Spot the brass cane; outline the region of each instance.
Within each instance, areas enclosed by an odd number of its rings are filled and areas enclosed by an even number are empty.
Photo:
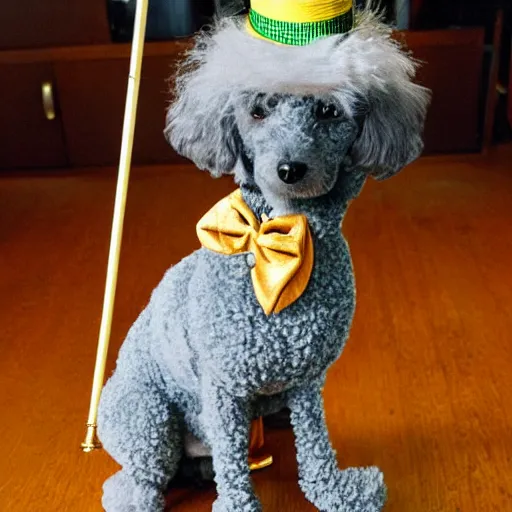
[[[127,90],[118,176],[112,228],[102,315],[92,389],[85,441],[81,445],[83,451],[88,453],[102,447],[97,436],[97,416],[100,397],[104,381],[106,363],[110,338],[118,273],[123,228],[132,154],[142,63],[148,7],[148,0],[137,0]]]

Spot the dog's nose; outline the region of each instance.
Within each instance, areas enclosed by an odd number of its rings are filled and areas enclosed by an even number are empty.
[[[278,167],[278,176],[284,183],[289,184],[294,184],[298,182],[303,179],[306,174],[308,170],[308,166],[301,162],[283,162]]]

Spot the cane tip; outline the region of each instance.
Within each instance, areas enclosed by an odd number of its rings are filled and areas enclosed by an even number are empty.
[[[88,424],[87,427],[86,437],[84,441],[81,445],[81,448],[84,453],[90,453],[94,451],[102,448],[102,445],[97,436],[97,426],[94,424]]]
[[[96,450],[98,450],[102,448],[102,447],[101,443],[94,444],[90,444],[85,442],[81,444],[81,448],[84,453],[90,453]]]

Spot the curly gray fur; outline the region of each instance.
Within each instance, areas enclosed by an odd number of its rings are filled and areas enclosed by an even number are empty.
[[[105,483],[103,505],[108,512],[163,512],[163,491],[178,471],[189,437],[202,441],[213,458],[218,497],[212,509],[216,512],[258,512],[262,508],[253,490],[247,461],[250,420],[255,416],[272,414],[288,406],[295,435],[301,487],[309,500],[322,512],[380,512],[385,502],[386,490],[381,472],[375,468],[339,469],[336,454],[329,440],[321,394],[329,366],[340,356],[348,337],[355,306],[355,285],[349,248],[339,229],[350,202],[358,195],[368,175],[387,178],[418,156],[421,150],[421,131],[429,94],[411,81],[415,65],[391,40],[389,32],[369,12],[359,16],[359,25],[347,36],[334,36],[302,48],[283,47],[248,37],[238,21],[224,21],[216,31],[201,37],[178,81],[176,99],[169,111],[167,136],[177,150],[214,175],[232,173],[241,187],[244,199],[257,216],[297,212],[307,215],[314,241],[315,265],[305,294],[278,315],[266,316],[256,299],[250,276],[252,262],[247,254],[224,256],[201,248],[168,271],[130,331],[119,354],[116,370],[103,389],[98,420],[99,434],[106,449],[124,468]],[[300,164],[305,174],[291,184],[278,173],[283,163]]]

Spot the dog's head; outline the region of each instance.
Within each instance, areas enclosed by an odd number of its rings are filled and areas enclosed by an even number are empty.
[[[168,112],[166,135],[172,146],[181,154],[191,159],[199,168],[209,170],[213,175],[234,174],[239,182],[254,182],[265,195],[283,199],[317,197],[329,192],[337,181],[340,170],[362,170],[378,179],[389,178],[419,156],[423,149],[422,132],[430,92],[413,82],[417,65],[391,37],[390,31],[370,11],[360,14],[356,27],[349,34],[326,38],[304,47],[278,45],[250,36],[237,20],[223,21],[215,31],[201,35],[177,77],[176,97]]]

